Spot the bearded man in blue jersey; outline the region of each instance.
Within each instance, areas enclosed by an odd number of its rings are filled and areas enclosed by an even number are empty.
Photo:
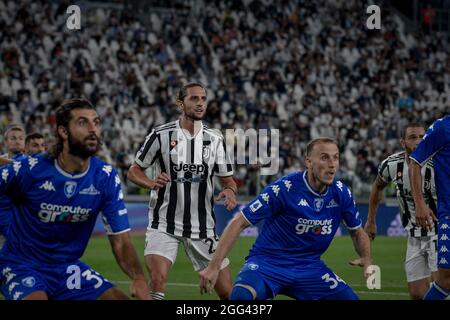
[[[416,220],[419,225],[430,231],[436,220],[438,221],[437,259],[438,275],[436,280],[424,296],[424,300],[442,300],[447,298],[450,294],[450,114],[435,121],[426,131],[424,137],[415,150],[410,156],[411,162],[409,170],[411,185],[411,189],[415,204],[416,210]],[[431,158],[434,166],[437,198],[437,218],[431,209],[426,205],[422,191],[421,167]]]
[[[245,207],[232,221],[224,231],[215,253],[207,268],[200,272],[200,292],[209,292],[214,286],[222,259],[228,254],[241,231],[247,227],[265,219],[264,225],[249,254],[243,267],[237,276],[230,298],[232,300],[257,300],[272,299],[278,294],[283,294],[298,300],[339,299],[359,299],[352,289],[319,259],[329,246],[341,222],[345,223],[350,233],[356,250],[360,257],[359,262],[364,268],[364,274],[367,278],[367,268],[371,265],[370,240],[361,226],[361,220],[350,191],[343,183],[334,179],[339,166],[339,151],[335,140],[328,138],[319,138],[311,141],[307,146],[306,155],[307,170],[288,175],[267,186],[262,193]]]
[[[129,235],[130,229],[118,174],[113,167],[93,156],[100,148],[101,121],[94,107],[87,100],[73,99],[63,103],[56,111],[56,133],[57,143],[51,155],[38,155],[21,158],[1,168],[0,193],[10,196],[13,202],[11,220],[7,239],[0,253],[0,291],[6,299],[17,300],[26,299],[41,300],[52,299],[56,300],[127,299],[127,295],[79,259],[83,255],[95,224],[98,214],[101,213],[114,255],[120,267],[132,280],[130,287],[131,294],[140,299],[149,299],[148,285]]]

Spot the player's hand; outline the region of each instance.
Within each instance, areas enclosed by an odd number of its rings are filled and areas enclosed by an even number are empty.
[[[416,205],[416,223],[426,230],[431,231],[435,221],[437,221],[437,219],[435,215],[431,209],[427,206],[424,204],[419,204],[421,205]]]
[[[349,262],[350,265],[355,266],[363,267],[364,277],[367,279],[370,275],[370,274],[367,269],[372,263],[371,259],[365,258],[360,258],[350,261]]]
[[[199,272],[200,292],[201,294],[206,293],[211,293],[214,288],[216,282],[220,271],[220,268],[212,268],[209,264],[205,269]]]
[[[377,232],[377,228],[376,224],[371,222],[367,221],[364,227],[365,232],[367,233],[371,241],[372,241],[375,239]]]
[[[147,281],[144,277],[141,277],[134,279],[131,284],[129,289],[132,297],[141,300],[152,300],[149,292],[150,292],[147,282]]]
[[[155,180],[153,180],[153,184],[150,189],[155,190],[159,188],[163,188],[165,185],[171,181],[169,176],[164,172],[157,176]]]
[[[236,207],[237,203],[236,196],[234,192],[228,188],[226,189],[225,189],[221,192],[219,194],[215,199],[215,201],[219,201],[223,199],[225,199],[224,204],[227,210],[230,211]]]

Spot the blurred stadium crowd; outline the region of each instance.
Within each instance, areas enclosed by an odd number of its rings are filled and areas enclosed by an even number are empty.
[[[208,86],[209,109],[206,121],[210,126],[224,130],[228,128],[275,128],[281,131],[280,158],[280,176],[303,168],[302,152],[308,140],[320,136],[338,137],[342,151],[339,177],[351,184],[356,195],[367,193],[381,160],[398,149],[399,129],[408,121],[420,121],[427,125],[447,111],[450,100],[450,48],[446,37],[438,33],[409,32],[401,18],[383,7],[382,29],[370,31],[365,27],[367,2],[359,0],[275,1],[253,0],[211,2],[207,1],[187,1],[192,10],[172,10],[163,13],[148,11],[149,23],[145,26],[129,12],[104,7],[94,8],[82,4],[82,30],[73,32],[65,27],[69,2],[27,1],[0,1],[0,132],[10,123],[22,124],[27,132],[38,131],[51,140],[54,121],[54,111],[65,97],[85,96],[94,103],[103,119],[103,155],[120,170],[126,184],[126,172],[146,135],[154,126],[176,119],[175,94],[181,83],[197,79]],[[256,166],[237,166],[235,176],[243,194],[254,194],[273,177],[261,177]]]

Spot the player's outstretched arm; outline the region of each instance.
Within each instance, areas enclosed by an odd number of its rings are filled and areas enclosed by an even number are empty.
[[[224,204],[227,210],[231,210],[235,208],[237,204],[236,196],[237,190],[237,186],[232,176],[228,176],[226,177],[219,177],[220,182],[223,189],[223,191],[219,193],[215,200],[220,201],[221,199],[225,199]]]
[[[416,214],[416,221],[419,225],[428,230],[431,230],[433,225],[433,220],[437,221],[437,219],[433,212],[426,204],[423,196],[422,189],[422,184],[421,169],[418,163],[412,160],[409,165],[408,171],[410,179],[411,185],[411,189],[412,195],[414,199]]]
[[[372,263],[371,251],[370,246],[370,240],[366,232],[361,228],[354,230],[349,230],[349,232],[353,242],[355,250],[360,257],[361,258],[349,263],[353,265],[358,265],[363,267],[364,273],[364,277],[368,277],[370,274],[367,273],[367,269]]]
[[[374,240],[377,232],[376,219],[377,210],[383,194],[383,191],[387,185],[380,177],[378,174],[376,178],[372,185],[369,200],[369,204],[368,215],[366,223],[364,229],[367,233],[370,239],[370,240]]]
[[[2,166],[10,163],[13,162],[12,160],[1,157],[0,158],[0,166]]]
[[[200,290],[201,294],[206,293],[210,293],[213,289],[217,280],[220,271],[220,267],[223,260],[228,254],[232,248],[237,238],[241,232],[243,230],[250,225],[248,221],[243,216],[242,211],[232,219],[230,223],[225,229],[222,235],[218,244],[215,252],[212,259],[209,263],[207,267],[203,270],[199,272],[200,282]]]
[[[151,300],[147,280],[144,274],[134,247],[130,238],[129,232],[125,232],[118,234],[108,236],[112,247],[113,252],[117,262],[121,268],[132,280],[130,287],[131,296],[138,298],[140,300]]]
[[[127,175],[128,180],[132,182],[141,187],[148,189],[155,189],[164,187],[170,180],[169,176],[163,172],[154,180],[149,179],[145,173],[145,169],[139,166],[139,165],[135,163],[131,165]]]

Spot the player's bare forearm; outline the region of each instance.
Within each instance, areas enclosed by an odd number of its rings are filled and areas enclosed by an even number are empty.
[[[376,179],[372,185],[369,200],[369,205],[368,216],[367,221],[371,223],[375,223],[378,206],[381,200],[383,193],[383,191],[386,186],[386,185],[381,179],[379,175],[377,175]]]
[[[363,264],[367,266],[371,264],[372,263],[370,243],[370,240],[367,234],[362,228],[359,228],[355,230],[349,230],[349,232],[353,242],[355,250],[360,257],[363,262]]]
[[[2,166],[10,163],[13,162],[12,160],[1,157],[0,158],[0,166]]]
[[[132,164],[127,174],[127,176],[128,180],[139,186],[147,189],[151,189],[152,184],[152,180],[147,177],[143,168],[140,167],[136,164]]]
[[[228,176],[226,177],[219,177],[219,180],[221,185],[223,189],[230,188],[234,191],[235,195],[237,192],[237,186],[232,176]]]
[[[213,268],[219,269],[222,262],[224,258],[228,255],[242,230],[249,226],[248,222],[243,216],[241,212],[232,219],[230,223],[225,229],[221,237],[213,257],[209,264]]]
[[[237,186],[232,176],[227,176],[229,177],[219,177],[223,190],[219,194],[215,200],[218,201],[224,199],[224,204],[226,208],[226,209],[230,211],[236,207],[237,203],[236,195],[237,193]]]
[[[130,237],[129,232],[125,232],[120,234],[114,235],[109,235],[109,239],[112,247],[113,252],[117,262],[123,271],[133,280],[142,278],[145,279],[145,275],[144,274],[135,249],[131,241]]]
[[[164,187],[168,183],[170,182],[170,177],[164,172],[160,173],[154,180],[150,180],[145,173],[145,169],[140,167],[138,164],[134,163],[130,168],[127,175],[128,179],[137,185],[144,188],[149,189],[155,189]]]
[[[426,206],[424,198],[422,192],[422,184],[421,169],[419,165],[414,161],[410,161],[409,167],[408,170],[411,186],[411,192],[414,199],[414,202],[416,206]]]

